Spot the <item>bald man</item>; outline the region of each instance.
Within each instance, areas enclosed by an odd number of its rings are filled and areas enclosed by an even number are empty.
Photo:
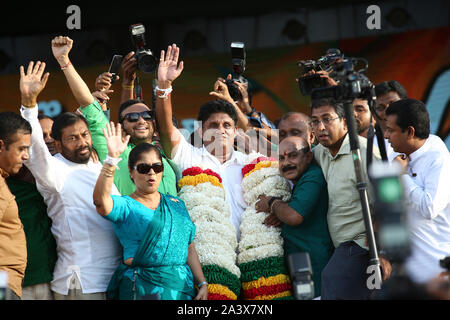
[[[310,125],[310,118],[306,114],[298,112],[289,112],[283,116],[280,120],[277,128],[279,131],[279,140],[280,142],[284,139],[291,136],[295,136],[304,138],[308,142],[310,146],[314,143],[315,139],[314,134]]]
[[[257,212],[271,212],[265,222],[268,226],[282,224],[282,235],[284,239],[285,257],[297,252],[308,252],[312,263],[314,287],[316,297],[320,296],[321,290],[321,273],[331,256],[334,248],[327,226],[328,196],[326,182],[321,169],[314,161],[309,142],[304,137],[290,136],[281,141],[279,147],[279,169],[282,176],[292,182],[294,186],[290,201],[286,202],[273,197],[260,196],[256,206]]]

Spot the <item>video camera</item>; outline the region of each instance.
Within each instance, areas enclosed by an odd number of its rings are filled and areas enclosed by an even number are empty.
[[[136,52],[134,56],[137,61],[137,65],[139,70],[145,73],[153,73],[156,69],[158,65],[158,61],[152,54],[151,50],[145,48],[146,43],[145,38],[145,27],[141,24],[135,24],[130,26],[131,39],[133,43],[136,47]]]
[[[403,193],[403,187],[399,177],[401,173],[401,166],[395,162],[391,164],[383,162],[374,162],[369,169],[369,175],[374,187],[375,201],[375,213],[374,217],[379,226],[378,238],[388,260],[394,263],[403,263],[411,253],[409,233],[406,222]]]
[[[343,58],[341,62],[335,63],[332,67],[333,79],[339,84],[336,86],[323,86],[319,88],[313,88],[311,94],[311,99],[329,98],[333,98],[337,101],[352,100],[356,98],[367,100],[370,104],[375,102],[376,98],[375,91],[375,87],[369,79],[362,73],[367,70],[368,62],[363,58]],[[365,63],[365,67],[361,70],[355,71],[355,66],[359,61],[363,61]]]
[[[242,95],[238,87],[233,81],[237,81],[244,84],[249,82],[243,76],[246,66],[246,61],[245,44],[241,42],[232,42],[230,46],[231,50],[232,58],[232,69],[233,67],[232,79],[227,79],[226,82],[230,95],[234,101],[242,100]]]
[[[313,89],[327,87],[326,79],[322,78],[317,74],[303,75],[313,71],[327,71],[332,77],[333,68],[332,66],[336,63],[340,61],[344,58],[344,54],[341,53],[339,49],[332,48],[327,50],[327,53],[316,61],[312,60],[302,60],[296,63],[302,70],[303,77],[298,78],[298,83],[301,93],[305,96],[311,95]]]

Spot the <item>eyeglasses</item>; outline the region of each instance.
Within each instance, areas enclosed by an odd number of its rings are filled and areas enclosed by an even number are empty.
[[[150,112],[151,111],[144,111],[142,112],[137,112],[129,113],[124,116],[123,115],[123,119],[128,121],[131,122],[137,122],[141,116],[144,120],[149,121],[147,120],[152,120],[152,116]]]
[[[163,163],[155,163],[150,165],[150,164],[145,163],[141,163],[134,167],[134,168],[138,173],[143,174],[148,174],[152,168],[155,173],[156,174],[160,173],[163,171],[164,167]]]
[[[314,127],[318,127],[321,122],[324,126],[330,125],[329,124],[334,120],[339,119],[342,117],[337,117],[335,118],[325,118],[321,120],[312,120],[311,122],[311,126]]]

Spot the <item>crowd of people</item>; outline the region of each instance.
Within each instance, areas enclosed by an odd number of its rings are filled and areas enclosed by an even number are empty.
[[[111,73],[99,74],[92,91],[77,71],[69,56],[74,41],[61,35],[52,40],[51,49],[78,104],[71,112],[62,113],[54,119],[40,115],[37,101],[49,78],[45,62],[31,61],[27,67],[20,66],[21,105],[17,112],[0,112],[0,271],[8,273],[9,299],[52,300],[157,299],[208,300],[208,285],[195,246],[196,228],[183,201],[178,196],[181,172],[193,167],[209,169],[220,176],[238,242],[242,214],[247,206],[242,195],[242,171],[249,153],[255,152],[278,159],[279,174],[291,184],[291,200],[261,195],[255,205],[256,211],[270,213],[264,222],[268,226],[281,227],[285,257],[295,252],[307,252],[310,257],[316,297],[324,300],[369,299],[374,295],[367,285],[367,270],[371,259],[343,103],[332,98],[311,99],[310,113],[290,112],[277,119],[269,119],[251,103],[247,85],[236,81],[235,85],[240,94],[232,97],[227,85],[231,77],[216,79],[208,101],[198,111],[199,128],[187,140],[178,128],[172,106],[173,84],[182,74],[185,65],[179,59],[180,49],[174,44],[161,52],[157,73],[156,102],[154,107],[134,97],[134,81],[138,70],[133,51],[124,57],[121,68],[122,91],[117,123],[110,121]],[[400,164],[406,206],[405,215],[410,234],[411,254],[404,264],[407,275],[418,285],[450,280],[438,261],[450,255],[450,162],[448,149],[440,138],[430,133],[430,119],[424,103],[408,97],[403,86],[396,80],[376,84],[376,115],[372,114],[367,100],[355,99],[353,103],[359,141],[364,180],[369,182],[368,194],[371,206],[375,200],[366,164],[383,161]],[[383,133],[387,159],[382,159],[375,138],[371,158],[367,160],[368,135],[375,124]],[[398,268],[378,245],[382,277],[386,282]],[[433,297],[449,299],[449,291],[436,293],[432,288],[426,293]]]

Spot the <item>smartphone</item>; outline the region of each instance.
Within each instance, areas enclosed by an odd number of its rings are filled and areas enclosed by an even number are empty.
[[[114,55],[111,62],[108,72],[112,74],[111,81],[111,83],[114,83],[115,79],[119,69],[122,62],[123,56],[121,55]]]

